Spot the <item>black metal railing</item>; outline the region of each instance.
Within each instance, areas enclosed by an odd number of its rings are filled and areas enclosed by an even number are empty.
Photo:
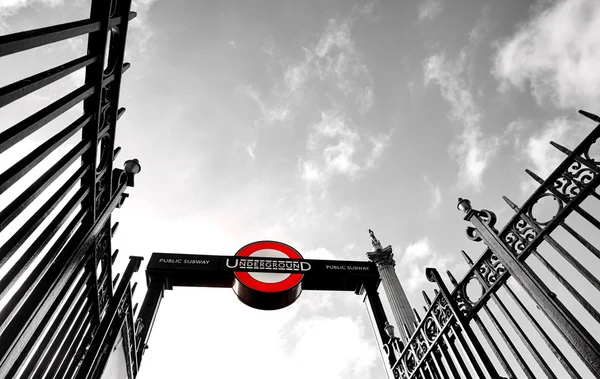
[[[439,292],[432,303],[424,292],[428,307],[422,321],[417,312],[417,329],[405,347],[394,338],[390,339],[384,348],[396,378],[521,378],[539,378],[541,373],[548,378],[562,378],[558,365],[571,378],[600,377],[600,346],[598,340],[581,321],[586,312],[595,323],[600,323],[599,309],[590,302],[598,293],[582,293],[575,284],[585,281],[596,291],[600,290],[600,266],[596,259],[600,258],[600,251],[565,220],[573,211],[598,233],[600,222],[580,204],[587,199],[600,200],[597,190],[600,180],[600,159],[591,152],[600,136],[600,124],[572,151],[554,142],[550,143],[565,155],[565,159],[545,181],[530,171],[525,171],[541,185],[521,208],[504,196],[504,199],[516,213],[501,231],[495,229],[496,215],[488,210],[474,210],[468,200],[459,199],[459,208],[465,212],[465,219],[473,224],[467,228],[467,237],[475,242],[483,241],[487,247],[475,262],[462,250],[462,254],[469,267],[467,274],[458,282],[449,270],[448,277],[455,289],[450,293],[434,269],[427,269],[427,278],[438,284]],[[537,206],[541,201],[550,199],[556,202],[557,211],[545,221],[535,217]],[[558,227],[578,241],[577,253],[563,246],[552,234]],[[561,267],[551,263],[550,253],[541,253],[538,248],[543,241],[565,262]],[[566,306],[558,293],[570,295],[581,307],[576,316],[571,308]],[[527,260],[531,255],[547,272],[542,279]],[[585,264],[581,256],[581,246],[590,254],[594,264]],[[525,303],[519,293],[523,293],[532,300],[537,312]],[[600,117],[584,111],[579,112],[596,122],[600,122]],[[547,279],[552,276],[559,285],[551,289]],[[511,277],[516,281],[517,291],[507,281]],[[573,272],[577,272],[583,280],[573,280]],[[567,279],[564,265],[572,269]],[[456,353],[456,347],[462,347],[462,353]],[[480,338],[473,333],[478,330]]]
[[[0,247],[0,365],[0,378],[96,378],[101,375],[117,335],[127,335],[124,341],[128,376],[134,379],[139,368],[136,359],[136,339],[134,334],[131,277],[138,270],[141,258],[133,257],[115,289],[118,278],[111,270],[118,251],[112,253],[111,240],[118,226],[111,223],[111,213],[127,199],[126,189],[133,184],[133,175],[141,169],[136,160],[128,161],[124,170],[112,167],[121,148],[115,146],[116,124],[126,108],[118,108],[121,78],[131,65],[123,62],[129,21],[135,18],[130,0],[92,0],[89,19],[8,35],[0,36],[0,57],[80,36],[87,36],[87,52],[78,58],[0,88],[0,107],[4,107],[58,81],[79,70],[85,70],[85,83],[42,109],[34,109],[14,125],[0,125],[0,160],[9,149],[18,146],[61,115],[82,104],[83,112],[77,119],[48,138],[0,174],[0,196],[4,196],[7,204],[0,212],[0,233],[15,230]],[[24,178],[74,138],[79,138],[72,147],[29,185],[22,184]]]

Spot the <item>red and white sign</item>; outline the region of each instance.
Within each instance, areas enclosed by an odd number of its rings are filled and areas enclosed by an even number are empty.
[[[293,303],[301,293],[301,282],[304,276],[303,272],[310,270],[310,264],[302,260],[302,255],[292,247],[284,243],[273,241],[258,241],[244,246],[235,254],[235,258],[227,260],[227,267],[232,269],[239,268],[244,268],[250,271],[234,271],[235,281],[233,289],[242,302],[254,308],[271,310],[285,307]],[[285,272],[271,272],[273,271],[287,271]],[[263,260],[259,258],[267,258]]]

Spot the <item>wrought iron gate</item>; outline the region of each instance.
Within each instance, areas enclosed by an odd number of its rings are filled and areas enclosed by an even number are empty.
[[[115,146],[116,123],[126,109],[118,107],[121,78],[130,65],[123,61],[128,24],[135,17],[130,0],[93,0],[89,19],[0,37],[0,57],[80,36],[89,36],[86,55],[0,88],[0,108],[8,105],[80,70],[85,70],[85,84],[13,125],[0,125],[0,157],[67,111],[83,103],[82,115],[0,173],[0,196],[12,190],[14,196],[0,212],[0,231],[15,229],[0,247],[0,378],[97,378],[106,364],[111,347],[120,335],[126,348],[127,375],[134,379],[139,368],[140,338],[136,332],[131,296],[136,287],[129,284],[142,259],[133,256],[121,279],[111,269],[119,251],[112,252],[111,239],[118,227],[111,223],[111,213],[127,199],[126,190],[141,167],[135,160],[127,161],[124,171],[112,166],[121,149]],[[394,375],[399,378],[537,378],[539,372],[549,378],[564,378],[557,367],[573,378],[600,377],[600,348],[597,336],[587,330],[589,321],[599,323],[598,299],[600,250],[566,219],[572,213],[577,214],[597,232],[600,222],[581,204],[587,199],[600,200],[597,190],[600,179],[599,157],[590,152],[600,135],[600,124],[573,152],[553,142],[553,145],[568,157],[545,181],[529,171],[540,186],[521,208],[504,198],[516,214],[500,232],[495,229],[496,217],[492,211],[472,209],[468,200],[458,202],[471,226],[467,227],[467,236],[488,246],[475,262],[463,251],[469,270],[460,283],[448,272],[453,289],[448,289],[436,269],[427,269],[427,278],[439,286],[432,301],[424,294],[427,306],[406,348],[393,336],[385,346]],[[15,193],[24,178],[62,145],[80,133],[78,142],[35,180]],[[558,212],[548,221],[535,219],[535,205],[549,198],[558,202]],[[583,253],[564,246],[555,235],[558,230],[567,233],[585,249],[592,259],[582,259]],[[533,256],[560,285],[551,288],[530,263]],[[584,293],[563,273],[567,265],[592,289]],[[564,304],[564,296],[571,296],[582,309],[575,313]],[[549,253],[559,256],[564,267],[556,267]],[[479,285],[482,293],[474,297],[470,287]],[[580,112],[598,123],[598,116]],[[542,245],[551,247],[550,253],[542,252]]]
[[[119,251],[112,252],[111,239],[119,225],[111,223],[111,212],[122,205],[128,195],[125,191],[141,168],[136,160],[126,161],[124,170],[112,167],[121,149],[115,146],[116,121],[124,114],[125,108],[118,108],[121,76],[131,66],[123,61],[128,24],[137,14],[130,12],[131,0],[93,0],[89,19],[7,35],[0,36],[0,57],[22,52],[79,36],[88,36],[87,53],[83,56],[0,88],[0,107],[4,107],[58,81],[79,70],[86,71],[83,85],[13,125],[0,125],[0,158],[4,162],[11,148],[22,146],[36,132],[66,112],[84,105],[80,117],[40,144],[0,174],[0,196],[9,203],[0,211],[0,231],[14,231],[0,247],[0,378],[46,378],[99,377],[117,338],[121,336],[127,343],[127,376],[134,378],[138,370],[131,299],[134,288],[130,288],[130,279],[140,266],[141,258],[132,257],[120,281],[111,268]],[[22,180],[53,153],[64,147],[65,141],[75,139],[75,145],[29,185]],[[14,195],[6,196],[10,189]]]
[[[550,143],[567,157],[545,181],[531,171],[525,170],[540,186],[520,208],[505,196],[503,199],[516,213],[501,231],[495,230],[496,215],[488,210],[474,210],[468,200],[459,199],[458,208],[465,212],[465,220],[473,224],[466,229],[468,239],[486,244],[484,252],[474,261],[462,250],[462,254],[470,268],[459,283],[448,270],[448,277],[454,289],[449,291],[435,268],[426,269],[427,278],[438,285],[433,301],[423,292],[427,306],[423,318],[415,311],[419,325],[405,348],[393,334],[385,346],[395,378],[439,379],[444,378],[539,378],[541,373],[548,378],[600,378],[600,337],[589,332],[590,323],[583,325],[581,319],[586,318],[600,324],[599,308],[590,302],[599,298],[600,250],[565,220],[573,211],[592,228],[592,236],[599,237],[600,221],[582,206],[585,199],[600,200],[597,188],[600,183],[600,144],[594,145],[600,136],[599,125],[572,151],[554,142]],[[557,211],[546,220],[536,219],[536,208],[540,202],[551,199],[556,202]],[[566,249],[552,234],[558,227],[579,243],[579,249]],[[535,257],[559,285],[551,287],[531,265],[529,257]],[[570,269],[592,289],[587,296],[582,294],[581,286],[572,283],[573,272],[567,280],[564,272]],[[569,295],[582,306],[576,316],[563,302]],[[579,113],[599,123],[600,117],[584,111]],[[552,253],[561,258],[560,264],[553,263]],[[540,247],[544,242],[550,249],[541,253]],[[512,277],[515,283],[506,283]],[[534,316],[534,307],[540,311]]]

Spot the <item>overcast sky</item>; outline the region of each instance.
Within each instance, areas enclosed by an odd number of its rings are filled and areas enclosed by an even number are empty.
[[[122,251],[116,267],[125,267],[128,255],[150,256],[152,252],[231,255],[249,242],[271,238],[294,246],[306,258],[365,260],[371,246],[367,229],[372,228],[381,242],[394,248],[398,274],[413,306],[422,311],[421,289],[431,288],[424,276],[424,267],[452,270],[459,279],[467,269],[459,253],[464,248],[475,258],[483,247],[465,239],[463,217],[456,209],[457,197],[469,197],[474,207],[494,210],[502,226],[512,212],[502,201],[502,194],[521,204],[536,187],[523,170],[528,167],[543,177],[563,158],[547,144],[551,139],[573,148],[595,125],[577,114],[578,109],[600,112],[600,2],[594,0],[532,1],[517,0],[307,1],[218,1],[136,0],[131,8],[139,13],[129,26],[126,59],[132,66],[123,77],[120,105],[128,109],[117,125],[117,142],[123,149],[115,164],[136,157],[143,167],[124,207],[113,214],[121,224],[112,246]],[[383,378],[385,373],[362,298],[351,293],[304,293],[294,305],[279,311],[258,311],[241,304],[231,289],[191,289],[166,292],[138,378]],[[0,33],[11,33],[89,17],[89,0],[0,0]],[[77,38],[0,59],[0,86],[85,54],[86,39]],[[0,110],[0,131],[7,128],[44,105],[78,87],[84,78],[81,72]],[[77,107],[8,152],[15,161],[79,115]],[[142,271],[135,299],[140,302],[146,287]],[[56,155],[77,143],[73,138]]]

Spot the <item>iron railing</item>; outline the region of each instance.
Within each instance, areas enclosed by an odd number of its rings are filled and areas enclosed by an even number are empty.
[[[97,378],[101,373],[118,334],[124,335],[128,376],[134,379],[138,370],[133,320],[131,276],[139,267],[141,258],[133,258],[116,288],[119,274],[113,278],[112,266],[119,251],[112,252],[111,239],[119,225],[111,223],[111,213],[127,199],[126,188],[133,185],[133,176],[140,168],[136,160],[126,162],[125,170],[114,168],[113,164],[121,149],[115,146],[116,124],[126,109],[118,107],[121,78],[130,65],[123,61],[129,21],[136,17],[136,12],[130,12],[131,0],[92,0],[89,19],[23,32],[0,36],[0,57],[80,36],[88,36],[87,51],[83,56],[0,88],[0,107],[6,106],[58,81],[79,70],[85,70],[84,84],[50,104],[27,115],[14,125],[0,125],[0,160],[10,148],[17,146],[63,114],[82,104],[83,111],[79,118],[56,133],[0,174],[0,196],[10,189],[17,193],[0,212],[0,233],[10,227],[15,231],[0,247],[0,360],[0,378]],[[74,146],[29,186],[21,184],[23,178],[54,152],[81,134]],[[37,208],[32,216],[25,218],[23,213]],[[49,188],[53,185],[61,186],[54,192]],[[42,193],[50,196],[44,203]]]
[[[554,142],[550,143],[566,155],[565,159],[545,181],[531,171],[525,170],[541,185],[521,208],[504,196],[507,203],[516,213],[501,231],[495,230],[496,216],[491,210],[473,210],[468,200],[459,199],[459,208],[465,212],[465,219],[473,224],[467,228],[467,237],[474,241],[483,241],[487,247],[475,262],[462,250],[462,254],[470,268],[459,283],[449,270],[448,275],[454,290],[449,293],[435,269],[427,269],[427,278],[437,284],[439,289],[433,302],[423,293],[427,304],[425,316],[421,319],[415,309],[419,323],[405,348],[397,338],[390,338],[384,347],[395,378],[501,378],[500,373],[510,378],[539,378],[539,372],[549,378],[564,378],[556,369],[559,364],[571,378],[600,377],[600,346],[597,339],[580,320],[584,311],[596,322],[600,324],[600,311],[590,302],[598,293],[584,296],[574,283],[588,282],[596,292],[600,289],[598,262],[586,266],[580,252],[569,251],[551,235],[556,228],[562,228],[596,259],[600,258],[600,251],[565,220],[573,211],[598,232],[600,222],[580,205],[586,199],[600,200],[597,190],[600,180],[600,160],[590,151],[600,136],[600,124],[572,151]],[[547,243],[564,262],[579,274],[581,279],[565,278],[565,267],[553,265],[549,256],[538,251],[542,242]],[[528,262],[528,256],[534,256],[559,284],[559,288],[552,290]],[[536,218],[536,205],[547,198],[556,201],[557,212],[546,220]],[[575,315],[561,300],[557,293],[571,295],[581,306],[582,311]],[[524,293],[533,300],[535,307],[543,314],[534,316],[533,311],[516,292]],[[579,112],[596,122],[600,122],[600,117],[584,111]],[[518,290],[513,289],[506,281],[511,277],[515,279]],[[476,336],[474,330],[478,330],[482,338]],[[574,354],[581,364],[572,359]]]

